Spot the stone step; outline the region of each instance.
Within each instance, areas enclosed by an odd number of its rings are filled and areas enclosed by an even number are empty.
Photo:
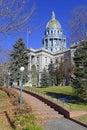
[[[43,108],[42,109],[38,108],[32,108],[32,111],[51,111],[49,112],[54,111],[56,112],[59,113],[53,109]]]
[[[59,113],[55,111],[33,111],[34,114],[53,114],[57,115]]]
[[[48,116],[49,115],[49,116],[57,116],[62,114],[58,114],[58,113],[41,113],[41,112],[36,113],[36,115],[43,115],[43,116],[46,116],[46,115]],[[35,114],[35,113],[34,114]]]
[[[42,115],[36,115],[36,118],[49,119],[61,118],[65,117],[64,116],[60,114],[56,115],[44,115],[40,114]]]
[[[39,110],[44,109],[48,109],[48,110],[52,109],[51,107],[41,106],[33,106],[29,105],[33,108],[31,109],[41,109]],[[54,110],[55,109],[53,109],[53,110]]]
[[[49,106],[36,106],[32,105],[34,106],[30,105],[32,108],[44,109],[44,108],[48,109],[52,109],[55,110]]]
[[[38,99],[30,95],[23,92],[23,96],[26,100],[26,101],[29,105],[30,107],[31,105],[32,113],[34,113],[36,116],[36,118],[50,119],[54,119],[59,118],[65,117],[64,116],[60,114],[52,108],[45,103]]]
[[[46,104],[41,103],[43,104],[40,103],[39,105],[38,103],[34,104],[36,103],[31,103],[30,105],[34,106],[38,105],[36,106],[42,106],[51,107]]]

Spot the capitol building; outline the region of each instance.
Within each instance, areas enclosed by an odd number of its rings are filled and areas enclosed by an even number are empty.
[[[63,33],[63,30],[60,23],[59,22],[56,18],[54,11],[52,13],[51,20],[49,20],[46,26],[44,35],[42,41],[42,48],[38,49],[34,49],[30,48],[28,50],[29,61],[28,62],[28,71],[31,72],[32,65],[35,65],[39,76],[39,82],[40,84],[41,74],[42,73],[44,68],[47,70],[48,68],[48,66],[51,60],[52,60],[55,65],[56,60],[58,60],[58,62],[62,60],[68,64],[72,59],[74,53],[75,47],[76,46],[73,46],[68,49],[66,47],[66,37]],[[31,86],[32,86],[31,75],[31,74],[30,72],[28,76],[29,78],[28,85]]]

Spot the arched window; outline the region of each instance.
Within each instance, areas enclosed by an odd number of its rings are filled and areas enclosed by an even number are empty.
[[[51,50],[52,51],[53,51],[52,47]]]
[[[53,34],[53,30],[51,30],[51,34]]]
[[[57,32],[59,35],[59,30]]]

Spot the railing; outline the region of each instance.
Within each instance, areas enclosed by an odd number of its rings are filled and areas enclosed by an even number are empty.
[[[33,88],[28,88],[30,89],[26,89],[28,90],[43,97],[50,100],[51,101],[61,106],[66,109],[70,112],[71,112],[72,108],[71,109],[71,104],[68,103],[55,98],[53,98],[50,96],[46,94],[39,91],[33,90],[31,89]]]

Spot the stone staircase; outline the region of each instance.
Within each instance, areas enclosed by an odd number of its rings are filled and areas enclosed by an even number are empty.
[[[31,104],[32,111],[36,116],[36,118],[51,119],[53,119],[60,118],[64,117],[64,116],[60,114],[52,108],[43,102],[39,100],[40,101],[34,102],[34,100]]]
[[[22,97],[23,95],[24,100],[26,100],[26,103],[30,105],[28,106],[31,106],[32,109],[32,113],[35,114],[36,118],[49,119],[63,118],[64,116],[58,113],[58,111],[56,111],[52,108],[40,100],[36,98],[31,95],[24,92],[22,92]],[[18,91],[16,92],[21,93],[17,90],[14,91]]]

